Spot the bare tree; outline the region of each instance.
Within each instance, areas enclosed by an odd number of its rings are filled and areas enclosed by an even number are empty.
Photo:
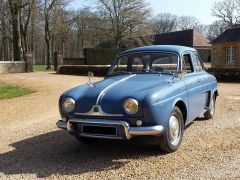
[[[153,26],[153,33],[155,34],[159,34],[171,32],[175,30],[176,30],[177,24],[177,16],[175,15],[173,15],[169,13],[162,13],[164,14],[159,14],[153,18],[152,22]]]
[[[51,37],[52,39],[51,30],[51,25],[50,25],[53,11],[54,7],[54,5],[59,1],[57,0],[42,0],[40,1],[41,11],[44,21],[44,37],[46,45],[46,62],[47,66],[46,69],[50,69],[51,67]]]
[[[228,26],[228,23],[225,22],[221,20],[213,22],[211,25],[209,25],[207,36],[209,40],[212,40],[216,38],[226,30]]]
[[[11,30],[10,17],[9,19],[10,14],[8,6],[8,2],[5,0],[0,0],[1,5],[0,8],[0,60],[6,61],[7,60],[11,60],[12,44],[12,35]]]
[[[111,35],[115,42],[115,47],[118,48],[119,46],[120,41],[127,35],[131,35],[136,32],[140,25],[141,24],[146,20],[148,15],[149,15],[149,9],[147,5],[144,0],[97,0],[99,10],[100,14],[104,15],[106,19],[109,23],[110,24],[109,33]]]
[[[29,25],[32,17],[32,11],[34,7],[35,3],[35,0],[22,0],[20,21],[20,25],[21,41],[21,45],[23,52],[23,57],[25,61],[25,55],[29,50],[30,52],[30,48],[29,43],[27,38],[28,36]]]
[[[178,29],[181,30],[192,29],[198,27],[200,24],[199,20],[193,16],[180,16],[177,21],[178,25]]]
[[[20,12],[21,4],[20,0],[8,0],[10,10],[11,14],[12,30],[13,48],[13,55],[14,61],[20,61],[22,56],[21,48],[21,44],[20,27]]]
[[[240,0],[221,0],[220,2],[218,1],[215,2],[212,8],[212,15],[220,19],[226,23],[227,23],[229,27],[231,27],[240,22]]]

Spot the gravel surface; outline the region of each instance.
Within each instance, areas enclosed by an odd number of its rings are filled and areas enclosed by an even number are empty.
[[[67,89],[87,82],[87,77],[57,75],[53,73],[39,72],[40,73],[16,74],[12,74],[0,75],[0,81],[35,89],[37,92],[26,96],[0,101],[0,179],[33,179],[37,178],[58,179],[174,179],[240,179],[240,84],[223,83],[219,83],[219,87],[220,95],[217,101],[216,112],[214,119],[210,120],[197,119],[190,125],[186,128],[183,142],[181,147],[176,153],[166,154],[161,153],[152,139],[146,138],[136,138],[129,141],[98,141],[94,144],[84,145],[79,143],[71,136],[64,131],[56,129],[55,122],[60,118],[58,112],[58,99],[60,94]],[[102,78],[94,78],[95,82]]]

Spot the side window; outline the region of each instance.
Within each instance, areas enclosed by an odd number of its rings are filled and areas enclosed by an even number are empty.
[[[192,58],[193,66],[196,70],[197,71],[202,71],[203,70],[203,66],[202,66],[200,58],[198,54],[199,53],[193,52],[192,54]]]
[[[189,73],[193,72],[193,68],[191,60],[191,58],[190,54],[186,54],[184,55],[183,56],[183,65],[182,69],[188,73]]]

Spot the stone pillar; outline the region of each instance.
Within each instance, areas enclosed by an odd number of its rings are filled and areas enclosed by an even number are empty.
[[[33,72],[33,58],[32,53],[29,53],[25,54],[26,63],[25,61],[26,65],[26,72]]]
[[[56,71],[58,66],[58,65],[62,65],[63,63],[63,59],[62,54],[61,54],[57,52],[55,52],[54,55],[54,63],[53,61],[54,67],[54,71]]]

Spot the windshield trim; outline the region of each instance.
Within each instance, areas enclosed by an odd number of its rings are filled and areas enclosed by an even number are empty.
[[[178,60],[177,70],[178,72],[181,68],[181,59],[179,54],[175,52],[167,51],[143,51],[141,52],[134,52],[123,54],[116,56],[116,57],[113,62],[108,72],[107,76],[111,76],[113,74],[111,74],[113,70],[113,68],[116,64],[118,60],[119,59],[125,56],[127,56],[137,54],[153,53],[161,53],[172,54],[176,55]],[[145,73],[142,74],[154,74],[150,72],[150,73],[145,72]],[[134,74],[136,73],[132,72],[130,73]],[[118,74],[121,75],[121,73]],[[170,72],[169,74],[171,74]]]

